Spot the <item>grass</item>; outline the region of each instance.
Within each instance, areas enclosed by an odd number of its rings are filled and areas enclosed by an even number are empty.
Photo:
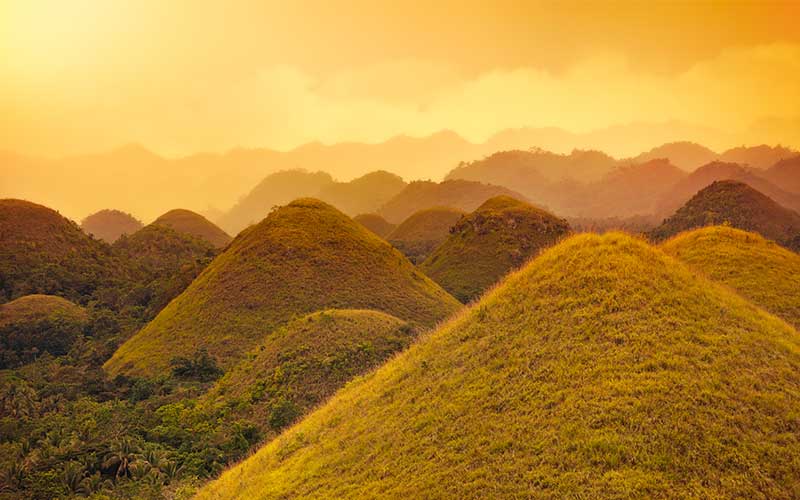
[[[410,262],[386,242],[331,206],[313,199],[302,199],[275,210],[261,223],[244,231],[213,261],[183,293],[174,300],[150,323],[124,344],[104,366],[110,374],[156,375],[168,369],[170,359],[175,356],[191,357],[198,348],[204,347],[225,368],[230,368],[276,328],[299,316],[327,308],[351,308],[379,310],[423,327],[431,327],[457,310],[460,306],[456,300],[414,268]]]
[[[369,213],[365,214],[361,214],[354,217],[354,220],[362,225],[380,237],[385,238],[394,230],[395,226],[376,213]]]
[[[422,263],[428,255],[447,239],[450,234],[450,229],[466,214],[462,210],[446,207],[432,207],[415,213],[408,218],[395,228],[387,238],[389,242],[415,263]]]
[[[272,435],[321,403],[353,377],[373,369],[394,353],[408,346],[417,332],[408,323],[382,312],[363,310],[327,310],[304,316],[281,327],[215,384],[213,388],[201,398],[200,405],[203,411],[218,415],[226,422],[243,421],[258,428],[263,435]]]
[[[517,268],[542,249],[554,244],[570,232],[567,222],[528,204],[506,196],[489,199],[474,212],[463,218],[452,228],[450,237],[435,249],[420,266],[421,270],[462,302],[468,302],[476,298],[511,270]]]
[[[582,233],[544,252],[460,315],[419,341],[376,371],[351,382],[328,403],[199,492],[197,499],[342,498],[794,498],[800,495],[800,337],[790,326],[726,289],[696,275],[684,265],[644,242],[616,232],[600,236]]]
[[[221,248],[227,245],[231,241],[231,237],[221,229],[201,215],[191,211],[183,209],[174,209],[162,215],[153,222],[154,225],[160,225],[167,226],[179,232],[187,234],[207,241],[216,247]]]
[[[800,256],[756,234],[725,226],[712,226],[679,234],[662,245],[663,250],[710,279],[728,286],[747,299],[800,329]]]
[[[84,324],[89,320],[86,310],[82,307],[61,297],[39,294],[33,294],[16,299],[0,306],[0,327],[5,327],[13,324],[46,321],[63,321]]]

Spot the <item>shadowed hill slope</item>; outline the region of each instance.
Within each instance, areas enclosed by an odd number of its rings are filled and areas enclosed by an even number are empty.
[[[384,171],[376,171],[348,182],[337,182],[325,185],[314,196],[332,205],[346,214],[353,216],[357,214],[374,212],[403,189],[407,185],[400,176]]]
[[[575,202],[580,204],[582,213],[600,217],[625,217],[652,214],[656,211],[656,201],[662,197],[689,175],[665,159],[654,159],[642,164],[622,166],[609,173],[600,181],[588,186],[583,196],[578,196]]]
[[[474,212],[464,217],[452,228],[450,236],[421,264],[420,269],[463,303],[473,300],[513,269],[517,268],[542,249],[554,244],[571,231],[567,222],[545,211],[509,197],[502,196],[489,199]]]
[[[183,233],[205,240],[217,248],[223,247],[231,241],[231,237],[221,229],[201,215],[189,210],[181,209],[174,209],[157,218],[152,224],[166,226],[171,228],[178,232]]]
[[[183,293],[174,300],[151,322],[121,347],[105,365],[108,372],[151,375],[162,373],[168,367],[171,356],[191,357],[202,346],[226,368],[231,366],[275,328],[297,316],[328,308],[358,308],[379,310],[429,328],[460,308],[456,300],[414,268],[410,262],[386,242],[331,206],[314,199],[301,199],[275,210],[263,221],[240,234]]]
[[[545,252],[477,304],[377,370],[340,390],[327,404],[200,491],[197,499],[336,498],[661,498],[795,497],[800,491],[800,435],[796,432],[800,399],[800,337],[794,329],[719,286],[697,276],[675,260],[641,241],[619,234],[600,235],[578,235]]]
[[[378,213],[390,222],[398,224],[405,220],[416,212],[429,208],[440,206],[445,206],[455,208],[469,212],[474,210],[489,198],[502,195],[510,196],[519,199],[525,199],[522,195],[504,187],[463,180],[447,180],[441,183],[426,181],[416,181],[411,183],[382,207]]]
[[[415,264],[421,263],[431,252],[447,239],[451,229],[466,212],[448,207],[433,207],[415,213],[396,227],[386,239],[410,259]]]
[[[354,217],[354,220],[362,225],[380,237],[385,238],[394,230],[395,226],[376,213],[369,213],[365,214],[361,214]]]
[[[701,166],[717,160],[719,155],[710,149],[697,143],[684,141],[678,142],[667,143],[640,154],[633,159],[634,163],[643,163],[658,159],[668,159],[670,163],[687,171],[691,171]]]
[[[800,155],[788,159],[782,160],[778,162],[763,173],[764,178],[783,189],[792,193],[800,193]]]
[[[800,214],[783,207],[765,195],[746,184],[735,181],[716,181],[699,192],[673,215],[652,231],[649,235],[656,240],[662,240],[676,235],[681,232],[700,227],[727,223],[736,228],[756,232],[765,237],[795,250],[800,248]]]
[[[770,146],[764,144],[756,146],[743,146],[730,149],[724,152],[720,156],[720,160],[724,162],[732,162],[750,166],[761,169],[765,169],[784,159],[798,156],[798,152],[782,146]]]
[[[408,346],[415,337],[415,330],[407,323],[387,314],[366,310],[328,310],[304,316],[287,324],[268,336],[262,344],[214,385],[212,389],[201,398],[200,405],[207,411],[218,414],[227,422],[242,421],[255,426],[265,435],[273,434],[316,407],[352,378],[377,366],[394,353]]]
[[[117,240],[120,236],[134,233],[143,227],[142,223],[131,215],[122,211],[110,209],[104,209],[93,214],[85,218],[81,223],[81,229],[87,233],[110,244]]]
[[[75,302],[86,303],[94,291],[108,281],[113,272],[120,272],[115,265],[110,246],[85,234],[75,223],[63,217],[55,211],[46,207],[22,200],[5,199],[0,201],[0,302],[35,293],[63,296]]]
[[[669,240],[662,245],[663,250],[710,279],[722,283],[757,305],[800,329],[800,256],[756,234],[725,226],[713,226],[683,233]]]

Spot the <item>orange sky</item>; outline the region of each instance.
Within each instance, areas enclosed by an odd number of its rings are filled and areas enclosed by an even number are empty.
[[[50,156],[107,149],[134,140],[165,154],[220,150],[237,146],[290,148],[308,141],[380,141],[397,134],[422,135],[448,128],[478,142],[507,127],[554,126],[578,132],[625,123],[677,120],[716,129],[744,142],[781,142],[800,147],[800,30],[796,30],[800,2],[485,2],[454,1],[426,2],[340,1],[225,1],[0,0],[0,148]]]

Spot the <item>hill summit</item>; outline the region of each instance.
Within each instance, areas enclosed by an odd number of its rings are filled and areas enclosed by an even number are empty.
[[[386,242],[331,206],[314,199],[300,199],[273,211],[263,221],[241,233],[198,277],[186,290],[161,311],[157,317],[122,346],[104,366],[112,373],[157,374],[169,366],[170,356],[190,357],[200,348],[204,348],[225,367],[229,367],[276,328],[297,316],[328,308],[354,308],[379,310],[423,327],[431,327],[458,309],[458,302],[412,266],[410,262]]]
[[[667,219],[650,233],[651,237],[657,240],[663,240],[684,231],[700,227],[725,223],[743,230],[757,232],[765,237],[795,250],[800,249],[800,214],[781,206],[773,200],[745,183],[729,180],[716,182],[701,190],[673,215]]]
[[[104,209],[86,217],[81,223],[81,227],[86,233],[91,235],[108,243],[114,243],[120,236],[132,234],[143,227],[142,223],[130,214],[118,210],[108,209]]]
[[[465,214],[462,210],[446,207],[434,207],[422,210],[413,214],[394,229],[387,239],[391,244],[397,248],[414,263],[420,263],[449,236],[450,230]]]
[[[155,225],[161,225],[169,227],[181,233],[184,233],[205,240],[215,247],[220,248],[228,244],[231,240],[230,236],[217,226],[201,215],[189,210],[181,209],[173,209],[157,218],[153,223]]]
[[[325,405],[199,492],[197,499],[226,498],[601,498],[722,498],[738,497],[793,498],[800,489],[800,436],[797,432],[800,391],[800,335],[784,322],[752,306],[737,295],[700,277],[647,243],[618,233],[576,236],[548,250],[467,311],[421,340],[374,372],[346,386]]]
[[[421,264],[420,269],[461,301],[467,302],[476,298],[511,270],[520,266],[542,249],[551,246],[570,232],[570,227],[566,221],[531,205],[507,196],[498,196],[488,200],[472,213],[462,218],[452,227],[450,236]]]

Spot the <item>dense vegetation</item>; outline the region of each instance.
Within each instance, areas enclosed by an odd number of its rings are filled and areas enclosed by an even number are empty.
[[[413,214],[394,229],[386,238],[392,245],[403,253],[412,262],[416,264],[422,263],[429,254],[448,238],[451,228],[466,214],[462,210],[446,207],[432,207]]]
[[[238,362],[271,331],[295,317],[328,308],[357,308],[378,310],[429,328],[459,308],[456,300],[414,268],[410,262],[386,242],[331,206],[313,199],[301,199],[275,210],[262,222],[239,235],[183,293],[165,307],[155,319],[122,346],[104,366],[113,374],[158,376],[168,369],[170,356],[188,356],[201,345],[226,369]]]
[[[81,223],[81,229],[88,234],[108,243],[112,243],[117,240],[120,236],[132,234],[142,228],[144,225],[130,214],[117,210],[109,209],[105,209],[88,216]]]
[[[369,213],[365,214],[361,214],[354,217],[353,219],[380,237],[385,238],[389,235],[396,226],[390,223],[376,213]]]
[[[487,201],[471,214],[462,218],[450,230],[450,235],[420,266],[421,270],[463,303],[475,299],[510,271],[520,266],[544,248],[551,246],[571,232],[568,223],[545,211],[509,197],[499,196]]]
[[[215,247],[220,248],[225,246],[231,241],[231,237],[221,229],[201,215],[191,211],[183,209],[173,209],[157,218],[153,223],[153,225],[167,226],[180,233],[186,234],[206,241]]]
[[[800,337],[794,329],[731,292],[697,276],[666,254],[626,235],[579,235],[545,252],[470,309],[377,370],[348,385],[321,408],[202,490],[198,498],[500,498],[629,498],[658,497],[729,498],[733,497],[790,498],[800,495],[800,435],[797,431],[800,396]]]

